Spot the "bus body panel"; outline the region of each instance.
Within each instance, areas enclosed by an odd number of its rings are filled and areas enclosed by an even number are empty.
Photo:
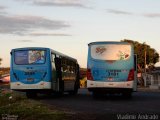
[[[91,72],[93,76],[94,81],[98,81],[113,82],[126,81],[129,73],[132,68],[133,70],[133,64],[129,64],[131,63],[127,61],[123,62],[117,61],[113,63],[108,63],[105,61],[100,61],[100,63],[97,63],[97,61],[93,61],[95,60],[91,61],[87,68],[90,68],[91,70]]]
[[[21,48],[13,49],[11,52],[11,67],[10,74],[11,78],[10,87],[13,90],[28,92],[28,94],[36,93],[41,92],[54,92],[61,93],[65,91],[73,93],[76,93],[79,87],[79,66],[76,59],[73,58],[58,52],[49,48],[33,47],[29,47],[31,48]],[[34,57],[39,56],[39,51],[41,54],[41,59],[38,60],[34,59],[33,55],[36,56]]]
[[[90,88],[127,88],[132,89],[133,87],[133,81],[129,81],[125,82],[127,81],[123,82],[103,82],[97,81],[87,80],[87,87]]]
[[[46,51],[45,59],[45,63],[43,64],[24,65],[19,65],[15,64],[15,57],[14,55],[16,51],[24,51],[29,50],[25,48],[24,49],[20,49],[12,50],[12,56],[13,56],[11,60],[11,66],[12,64],[11,71],[11,89],[51,89],[51,74],[49,65],[50,63],[49,59],[46,59],[47,58],[49,58],[49,49],[41,49],[35,48],[37,49],[31,48],[30,49],[33,50],[44,50]]]
[[[104,88],[104,89],[108,88],[109,89],[113,88],[114,89],[118,88],[122,88],[130,90],[130,89],[133,90],[133,88],[136,88],[135,80],[133,79],[136,77],[131,77],[133,78],[132,80],[128,80],[129,77],[131,72],[134,72],[134,52],[133,47],[131,44],[123,42],[94,42],[89,44],[88,53],[87,72],[89,69],[90,75],[91,77],[92,75],[92,79],[87,79],[87,88],[91,91],[100,88]],[[125,50],[125,46],[127,46],[127,50],[129,51],[127,57],[129,58],[125,59],[119,59],[115,58],[120,54],[116,55],[119,51],[118,49],[120,48],[120,52],[124,50],[123,49]],[[101,56],[100,55],[100,54],[105,55],[107,50],[110,52],[107,54],[111,56]],[[112,57],[112,53],[113,55],[114,57]],[[121,48],[120,47],[122,45],[123,45]],[[98,58],[100,56],[100,59]],[[117,49],[116,47],[117,44]],[[113,52],[116,51],[115,53]],[[111,48],[110,46],[111,44]]]

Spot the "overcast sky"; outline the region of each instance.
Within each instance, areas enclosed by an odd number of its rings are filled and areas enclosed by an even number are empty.
[[[151,46],[151,47],[156,49],[159,54],[160,52],[159,42],[160,36],[160,0],[1,0],[0,5],[0,36],[1,40],[0,47],[0,56],[3,60],[1,66],[6,67],[10,65],[10,54],[11,49],[15,48],[26,47],[48,47],[73,57],[77,59],[81,67],[86,67],[87,61],[87,44],[94,41],[119,41],[123,39],[129,39],[138,41],[142,43],[145,42]],[[157,66],[160,65],[158,62]]]

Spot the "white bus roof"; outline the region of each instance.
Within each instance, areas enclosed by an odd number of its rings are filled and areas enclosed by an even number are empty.
[[[44,47],[25,47],[23,48],[16,48],[11,50],[14,51],[19,50],[32,49],[46,49],[51,50],[51,52],[59,55],[60,56],[65,57],[74,61],[77,62],[77,60],[76,59],[64,54],[50,48]]]
[[[96,42],[92,42],[88,44],[88,46],[96,44],[124,44],[133,45],[131,43],[118,41],[94,41]]]

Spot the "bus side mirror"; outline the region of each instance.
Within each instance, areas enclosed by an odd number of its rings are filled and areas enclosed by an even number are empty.
[[[12,55],[12,52],[10,52],[10,55]]]

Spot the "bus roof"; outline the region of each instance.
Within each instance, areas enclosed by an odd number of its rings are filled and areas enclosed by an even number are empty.
[[[77,62],[77,60],[76,59],[64,54],[52,49],[51,50],[52,52],[59,55],[63,57],[65,57],[74,61]]]
[[[130,43],[126,42],[114,41],[95,41],[97,42],[92,42],[88,44],[88,46],[98,44],[124,44],[133,45]]]
[[[23,48],[16,48],[11,50],[13,51],[20,50],[33,49],[46,49],[51,50],[51,52],[59,55],[60,56],[65,57],[76,62],[78,61],[76,59],[66,55],[57,51],[50,48],[44,47],[25,47]]]

